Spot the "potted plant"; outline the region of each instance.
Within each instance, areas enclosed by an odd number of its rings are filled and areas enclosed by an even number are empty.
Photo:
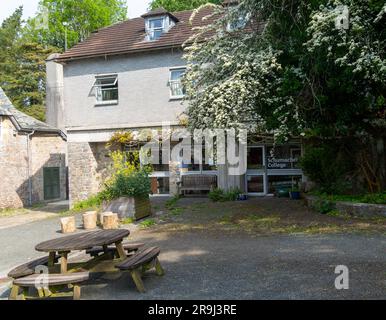
[[[301,198],[300,188],[299,188],[298,184],[294,184],[296,185],[293,185],[290,191],[290,198],[293,200],[300,200]]]
[[[134,160],[132,159],[127,160],[125,156],[122,152],[114,152],[111,154],[114,164],[114,172],[111,178],[105,183],[104,198],[108,200],[103,203],[103,211],[117,213],[120,219],[131,218],[138,220],[150,215],[151,215],[151,206],[149,196],[151,189],[150,175],[151,169],[145,166],[143,168],[138,162],[138,155],[134,155]]]

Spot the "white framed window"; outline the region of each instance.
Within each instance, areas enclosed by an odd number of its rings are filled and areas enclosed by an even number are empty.
[[[247,24],[250,19],[250,14],[246,15],[248,16],[240,16],[236,18],[235,18],[228,22],[227,29],[228,32],[239,31],[245,28]]]
[[[118,103],[118,75],[103,75],[97,76],[93,86],[95,90],[96,99],[98,104],[114,104]]]
[[[163,17],[159,17],[155,18],[152,18],[148,19],[147,24],[147,28],[148,40],[153,41],[159,39],[163,33],[165,29],[165,18]]]
[[[176,99],[183,98],[186,92],[182,82],[182,78],[186,71],[185,67],[181,68],[170,69],[170,73],[169,85],[170,87],[170,97],[174,99]]]

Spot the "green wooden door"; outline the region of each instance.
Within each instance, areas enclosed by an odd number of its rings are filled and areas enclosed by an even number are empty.
[[[58,167],[46,167],[48,168],[43,168],[44,182],[44,199],[47,200],[57,199],[60,198],[60,168]]]

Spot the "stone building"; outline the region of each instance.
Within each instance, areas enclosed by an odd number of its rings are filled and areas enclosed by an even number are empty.
[[[184,90],[181,79],[186,69],[186,62],[183,58],[183,45],[195,32],[195,28],[209,23],[214,17],[203,19],[213,14],[213,8],[207,7],[192,16],[193,11],[175,12],[171,13],[161,8],[147,13],[142,16],[96,31],[87,39],[64,53],[50,56],[47,62],[47,115],[48,123],[65,131],[68,138],[68,155],[70,202],[82,201],[100,190],[110,161],[105,145],[115,132],[124,130],[139,131],[149,129],[159,130],[165,123],[173,130],[180,127],[187,105],[183,102]],[[156,167],[152,177],[152,186],[154,194],[163,194],[176,193],[178,180],[183,175],[216,176],[218,187],[225,189],[237,187],[252,195],[265,195],[274,193],[276,186],[298,182],[305,178],[297,163],[302,150],[299,138],[275,149],[275,156],[271,152],[274,140],[270,137],[255,137],[248,142],[247,162],[247,172],[239,176],[229,176],[227,167],[211,162],[198,165],[192,164],[164,163]],[[225,5],[231,5],[234,1],[227,1]]]
[[[0,209],[9,208],[18,208],[52,200],[64,200],[67,196],[66,187],[67,183],[66,152],[66,137],[62,131],[35,119],[21,112],[14,107],[0,87],[0,201]]]

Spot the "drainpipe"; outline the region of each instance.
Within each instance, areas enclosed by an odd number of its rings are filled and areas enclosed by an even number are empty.
[[[29,206],[32,206],[32,187],[31,168],[31,153],[30,140],[32,136],[33,134],[34,136],[35,131],[33,131],[27,134],[27,158],[28,156],[27,165],[28,183],[28,202]]]

